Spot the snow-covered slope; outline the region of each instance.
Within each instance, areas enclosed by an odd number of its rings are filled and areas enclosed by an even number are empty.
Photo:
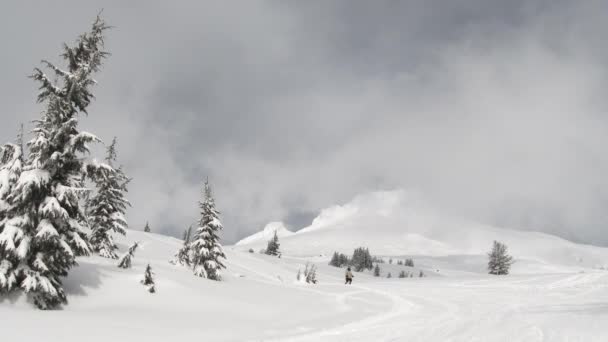
[[[421,257],[415,259],[417,269],[422,267],[429,276],[423,278],[387,279],[384,275],[405,267],[394,265],[382,265],[382,278],[356,272],[354,284],[346,287],[343,282],[343,269],[328,266],[324,258],[314,257],[299,258],[285,254],[280,258],[244,251],[239,247],[226,247],[227,266],[222,283],[193,276],[191,270],[168,263],[182,243],[174,238],[128,230],[128,235],[117,240],[123,253],[132,241],[140,241],[141,249],[136,252],[132,268],[125,270],[116,267],[116,261],[97,257],[79,258],[79,264],[64,282],[70,303],[61,310],[42,312],[19,296],[0,297],[0,333],[3,341],[89,342],[104,341],[139,341],[158,342],[188,340],[225,341],[478,341],[607,341],[608,335],[605,325],[608,314],[608,271],[591,271],[580,273],[514,275],[499,277],[480,274],[433,276],[433,266],[451,268],[467,263],[466,257]],[[295,282],[295,275],[308,262],[316,263],[319,282],[316,286]],[[150,294],[139,282],[149,262],[155,275],[157,293]]]
[[[335,251],[350,254],[355,247],[362,246],[369,247],[372,253],[378,255],[410,255],[440,257],[459,255],[474,256],[467,259],[470,264],[461,266],[470,271],[485,272],[486,254],[490,248],[493,240],[499,240],[507,244],[511,253],[517,261],[513,269],[514,273],[537,272],[559,272],[601,267],[608,265],[608,249],[578,244],[550,235],[541,233],[502,229],[441,215],[404,191],[390,191],[388,192],[377,192],[357,197],[347,204],[334,206],[322,211],[310,226],[280,239],[281,248],[284,254],[301,256],[314,255],[330,255]],[[262,248],[265,241],[246,238],[239,243],[240,248]]]
[[[237,242],[235,245],[240,246],[238,245],[256,244],[265,244],[274,236],[275,232],[279,238],[287,237],[293,235],[294,233],[288,230],[282,222],[271,222],[266,225],[263,230],[245,238]]]

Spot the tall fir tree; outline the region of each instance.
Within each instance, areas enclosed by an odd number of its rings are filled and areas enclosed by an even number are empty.
[[[201,212],[201,217],[199,222],[199,226],[196,230],[190,246],[192,256],[191,261],[193,269],[195,275],[213,280],[221,280],[221,269],[225,268],[222,259],[226,258],[219,240],[219,234],[223,228],[222,224],[219,218],[219,213],[215,207],[215,203],[210,185],[207,179],[204,185],[203,200],[199,205]]]
[[[488,264],[488,268],[489,274],[498,275],[507,275],[513,262],[512,258],[507,252],[507,246],[500,242],[494,240],[492,250],[488,255],[489,259]]]
[[[146,222],[146,224],[144,228],[144,232],[151,232],[151,230],[148,222]]]
[[[272,239],[268,241],[267,247],[264,254],[276,256],[280,254],[280,245],[278,237],[277,232],[275,231]]]
[[[79,36],[73,46],[64,44],[62,56],[68,66],[64,70],[47,61],[41,62],[55,74],[56,82],[37,67],[31,78],[40,83],[38,102],[46,104],[41,119],[35,121],[34,138],[27,143],[29,153],[18,180],[7,197],[9,207],[0,225],[0,278],[5,280],[0,283],[0,290],[7,291],[19,289],[25,292],[40,309],[50,309],[68,302],[63,288],[61,278],[67,276],[70,269],[76,265],[76,256],[89,254],[89,247],[84,230],[86,223],[84,211],[79,200],[83,190],[79,185],[85,164],[84,156],[88,151],[87,144],[98,140],[93,134],[78,131],[79,113],[87,113],[87,109],[93,98],[90,88],[96,83],[92,76],[100,69],[103,59],[109,55],[104,50],[104,33],[109,27],[97,16],[90,31]]]
[[[93,197],[89,197],[87,204],[87,216],[92,230],[89,241],[93,250],[99,253],[100,256],[108,258],[117,259],[118,257],[116,253],[117,247],[114,243],[112,233],[126,235],[127,222],[124,216],[126,209],[130,204],[128,200],[125,199],[124,195],[127,191],[127,184],[130,180],[124,174],[121,167],[115,169],[113,164],[116,160],[116,138],[114,138],[111,144],[107,149],[106,163],[98,165],[94,168],[94,172],[90,176],[96,184],[97,192]]]

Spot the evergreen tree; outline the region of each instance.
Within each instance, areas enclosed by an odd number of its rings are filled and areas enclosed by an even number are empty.
[[[0,227],[2,227],[2,222],[10,208],[10,205],[8,201],[8,196],[20,177],[22,171],[23,161],[23,157],[22,150],[19,143],[17,144],[10,144],[10,143],[0,147]],[[0,288],[2,288],[1,283]]]
[[[314,265],[312,265],[306,277],[306,282],[308,283],[315,284],[317,283],[316,272],[316,266]]]
[[[155,283],[153,279],[154,272],[153,274],[150,264],[148,264],[145,270],[144,277],[141,281],[142,284],[147,287],[148,292],[153,293],[155,293]]]
[[[151,232],[151,230],[148,222],[146,222],[146,224],[144,228],[144,232]]]
[[[214,200],[209,182],[206,181],[204,187],[204,199],[199,204],[201,211],[201,218],[199,222],[199,226],[195,233],[194,239],[190,245],[192,252],[192,265],[196,276],[204,277],[213,280],[221,280],[221,269],[225,267],[221,259],[226,258],[219,240],[219,234],[223,227],[219,217],[219,213],[216,209]]]
[[[356,272],[360,272],[366,269],[371,270],[373,267],[373,259],[367,248],[359,247],[353,252],[353,256],[351,260],[351,264]]]
[[[134,242],[128,249],[128,250],[120,259],[118,265],[119,268],[125,268],[123,269],[131,268],[132,263],[132,259],[136,250],[139,245],[139,243],[138,242]]]
[[[405,261],[404,265],[405,263],[405,267],[406,266],[414,267],[414,263],[413,259],[409,258],[408,257]]]
[[[507,252],[507,246],[500,242],[494,240],[492,251],[488,255],[489,259],[488,264],[488,268],[489,274],[500,275],[507,275],[513,262],[512,258]]]
[[[85,167],[84,155],[88,152],[87,143],[99,141],[93,134],[78,131],[78,117],[80,113],[87,113],[87,108],[93,98],[90,88],[96,83],[92,76],[97,72],[108,53],[103,51],[104,33],[108,27],[101,18],[97,17],[90,32],[80,35],[74,46],[64,45],[63,57],[67,63],[67,67],[62,69],[47,61],[42,61],[56,76],[56,83],[40,69],[36,68],[31,78],[40,83],[38,102],[46,104],[41,118],[35,121],[34,138],[27,144],[29,152],[18,180],[6,198],[9,205],[0,224],[0,290],[7,291],[19,288],[25,292],[40,309],[49,309],[68,302],[61,280],[76,263],[76,256],[89,254],[89,247],[84,230],[86,226],[84,210],[79,200],[83,189],[79,186]]]
[[[191,238],[192,230],[192,225],[190,225],[187,230],[186,228],[184,231],[183,236],[182,240],[183,239],[185,243],[189,243]]]
[[[349,264],[349,260],[347,256],[345,254],[341,253],[339,255],[339,263],[340,267],[341,267],[345,266]]]
[[[334,253],[329,263],[330,266],[339,267],[340,267],[340,263],[339,256],[338,252],[334,252]]]
[[[183,239],[184,241],[182,246],[175,255],[175,259],[171,263],[175,264],[179,264],[185,266],[190,266],[191,252],[190,242],[191,236],[192,226],[184,231]]]
[[[127,222],[124,216],[127,206],[131,204],[124,198],[124,194],[127,190],[126,185],[130,181],[124,174],[121,168],[114,169],[113,163],[116,159],[116,138],[114,138],[111,144],[107,149],[106,164],[97,164],[89,176],[96,182],[97,192],[93,197],[88,199],[87,204],[87,212],[88,220],[92,230],[89,241],[93,250],[99,253],[100,256],[108,258],[117,259],[118,257],[116,253],[117,247],[113,241],[112,233],[126,235]]]
[[[373,273],[375,277],[379,277],[380,275],[380,271],[381,271],[379,266],[377,263],[374,268],[374,273]]]
[[[316,284],[317,283],[316,274],[316,266],[307,262],[304,272],[304,280],[308,283]],[[301,277],[300,273],[299,275],[298,273],[298,277]]]
[[[392,274],[390,272],[387,274],[387,278],[392,278]]]
[[[276,231],[275,231],[272,239],[268,241],[267,247],[264,253],[268,255],[272,255],[276,256],[280,254],[279,248],[280,246],[278,236]]]
[[[419,276],[420,277],[425,277],[424,272],[421,270],[420,269]]]

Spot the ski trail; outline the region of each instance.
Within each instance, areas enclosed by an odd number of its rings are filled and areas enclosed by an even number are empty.
[[[390,310],[373,315],[347,324],[325,329],[312,333],[299,334],[268,340],[269,341],[310,341],[329,340],[334,341],[343,339],[348,335],[356,334],[372,330],[382,326],[382,323],[386,322],[398,317],[407,312],[411,311],[416,305],[395,294],[361,285],[353,285],[348,287],[359,289],[360,291],[346,293],[341,295],[336,295],[336,301],[344,301],[349,297],[359,294],[373,294],[381,296],[389,300],[390,304]]]

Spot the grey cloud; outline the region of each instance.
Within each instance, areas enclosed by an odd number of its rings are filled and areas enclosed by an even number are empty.
[[[401,187],[422,193],[442,209],[492,224],[549,231],[579,241],[608,245],[606,206],[608,159],[603,151],[608,141],[605,94],[606,85],[605,6],[602,2],[460,0],[456,1],[311,1],[250,1],[235,3],[209,1],[149,2],[102,1],[94,4],[72,1],[5,4],[0,19],[0,36],[5,52],[0,57],[4,73],[0,88],[2,106],[0,137],[12,138],[19,122],[33,119],[41,109],[34,103],[35,85],[24,77],[40,59],[56,56],[61,42],[83,30],[100,7],[115,29],[109,33],[108,47],[113,54],[100,75],[96,103],[82,125],[104,139],[119,136],[121,161],[134,179],[129,196],[134,205],[128,217],[135,228],[149,220],[158,229],[175,235],[196,218],[201,179],[211,177],[225,221],[227,242],[258,229],[268,221],[283,220],[299,229],[321,209],[367,191]]]

